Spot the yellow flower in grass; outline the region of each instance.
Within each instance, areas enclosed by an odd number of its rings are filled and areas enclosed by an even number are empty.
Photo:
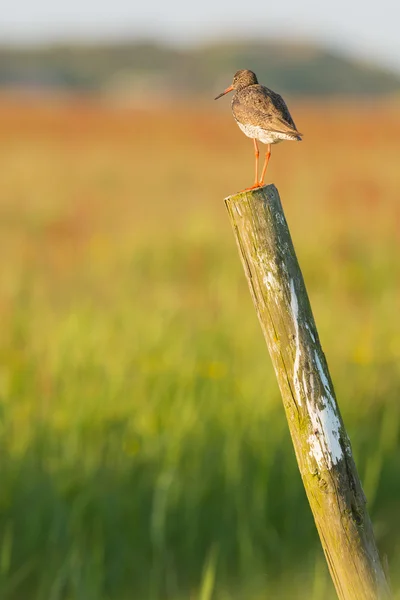
[[[353,360],[356,364],[363,365],[367,365],[373,363],[373,350],[371,345],[369,341],[365,340],[360,340],[360,342],[354,347],[353,352]]]
[[[206,374],[208,378],[213,379],[221,379],[225,377],[227,373],[227,368],[225,364],[219,361],[215,361],[208,364],[206,370]]]

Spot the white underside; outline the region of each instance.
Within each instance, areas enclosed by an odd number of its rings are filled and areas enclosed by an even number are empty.
[[[250,138],[256,138],[261,142],[265,144],[273,144],[278,143],[285,140],[293,141],[297,139],[292,135],[279,132],[267,131],[258,126],[247,124],[243,124],[237,121],[239,128]]]

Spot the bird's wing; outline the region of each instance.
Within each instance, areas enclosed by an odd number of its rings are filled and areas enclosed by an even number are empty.
[[[234,116],[239,122],[257,125],[267,130],[297,136],[301,135],[298,131],[285,102],[281,96],[268,88],[260,85],[254,85],[242,90],[232,102],[232,108]]]
[[[273,90],[268,90],[270,93],[271,101],[273,104],[276,112],[275,113],[278,119],[279,120],[286,124],[294,130],[297,131],[297,128],[292,118],[288,108],[283,98],[279,94],[272,91]]]
[[[280,118],[277,114],[273,114],[271,119],[269,119],[267,124],[268,126],[268,130],[275,132],[298,136],[303,136],[297,129],[294,123],[291,118],[293,125],[289,123],[284,119]]]

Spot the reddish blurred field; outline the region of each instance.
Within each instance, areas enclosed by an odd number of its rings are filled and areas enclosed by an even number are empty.
[[[201,216],[212,221],[223,216],[222,198],[248,185],[253,178],[253,153],[251,141],[240,132],[230,114],[229,102],[190,107],[181,105],[156,109],[119,109],[88,99],[29,101],[20,97],[4,96],[0,100],[0,146],[2,169],[0,174],[1,222],[21,233],[34,221],[43,227],[42,235],[35,238],[35,244],[63,239],[82,244],[96,231],[107,235],[114,228],[120,233],[140,235],[155,230],[181,227],[187,218]],[[400,134],[400,111],[390,104],[366,102],[309,103],[292,100],[289,104],[297,125],[304,134],[304,143],[287,143],[274,147],[267,180],[278,185],[285,204],[294,217],[306,214],[313,220],[316,213],[363,228],[366,221],[384,220],[393,233],[399,231],[400,217],[399,195],[400,177],[396,158]]]

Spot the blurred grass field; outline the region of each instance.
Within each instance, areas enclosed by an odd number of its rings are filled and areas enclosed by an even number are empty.
[[[0,597],[4,600],[260,600],[265,598],[321,600],[335,597],[297,468],[275,378],[250,299],[222,198],[253,182],[253,149],[231,119],[228,103],[128,110],[89,100],[24,102],[7,95],[0,99],[0,250],[2,255],[0,279],[1,338],[0,343]],[[292,103],[290,107],[305,142],[274,147],[267,180],[278,185],[368,501],[380,550],[388,556],[394,589],[400,589],[400,402],[400,173],[399,168],[400,110],[389,103]]]

